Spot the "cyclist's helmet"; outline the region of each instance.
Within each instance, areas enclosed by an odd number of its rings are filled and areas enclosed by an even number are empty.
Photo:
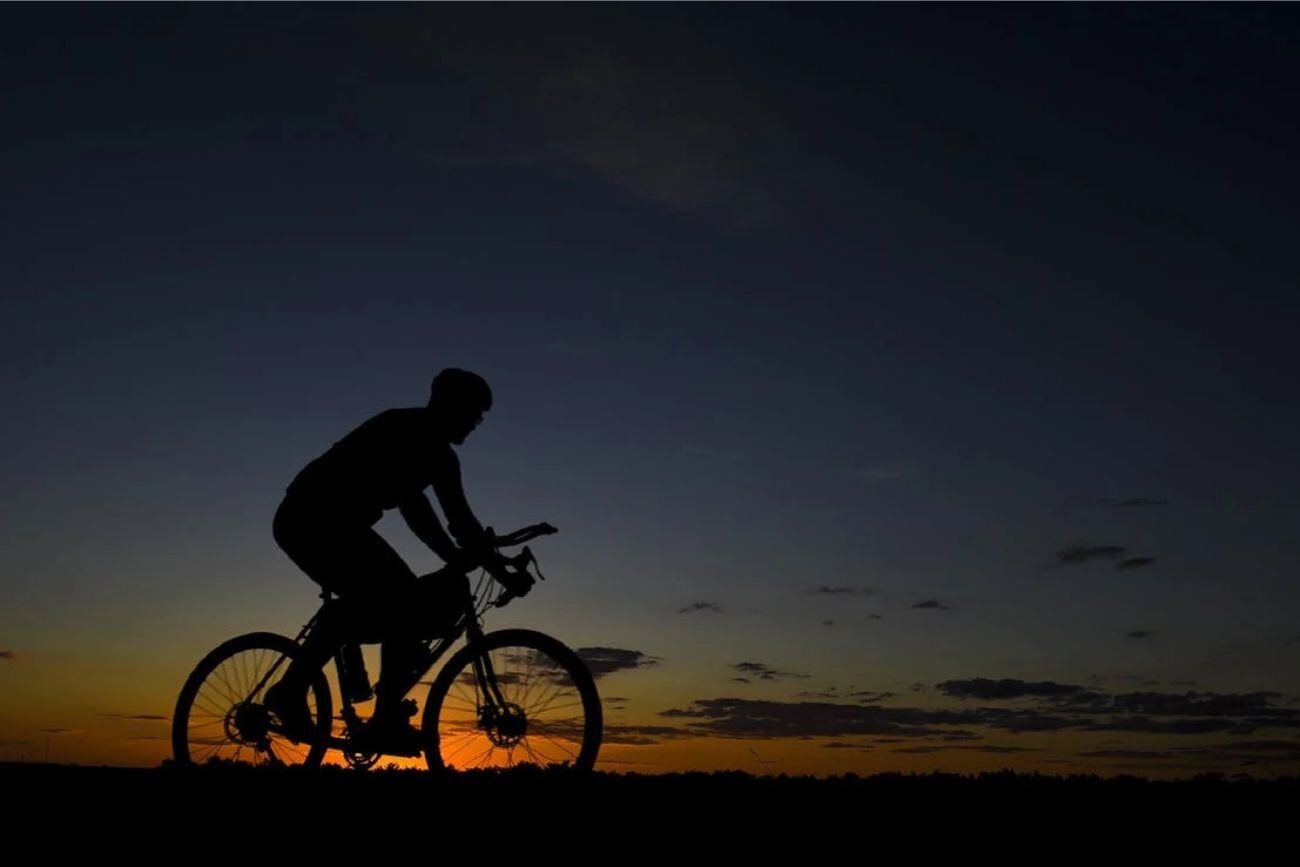
[[[485,379],[477,374],[457,368],[443,369],[433,380],[430,389],[429,405],[438,407],[442,409],[475,414],[485,412],[492,407],[492,393]]]

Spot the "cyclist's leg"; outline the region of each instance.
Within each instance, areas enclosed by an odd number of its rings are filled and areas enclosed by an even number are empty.
[[[288,496],[275,517],[274,531],[278,543],[298,566],[319,584],[339,595],[342,606],[325,606],[322,612],[337,611],[342,619],[319,623],[305,642],[302,662],[285,677],[305,683],[311,672],[324,665],[350,630],[383,635],[380,678],[378,682],[375,717],[395,716],[415,674],[414,669],[420,653],[421,606],[417,604],[417,578],[404,561],[381,536],[369,527],[343,526]]]
[[[420,631],[420,608],[416,603],[417,578],[400,556],[376,533],[372,532],[368,541],[367,584],[357,597],[382,635],[380,676],[376,685],[375,719],[405,719],[406,715],[399,708],[417,673],[415,668],[422,650]]]
[[[373,533],[369,529],[341,524],[336,518],[318,512],[291,495],[286,497],[276,514],[272,531],[277,542],[294,563],[319,585],[343,598],[348,596],[366,560],[366,533]],[[299,657],[293,661],[282,680],[306,685],[309,678],[329,661],[346,635],[351,617],[350,606],[345,603],[322,606],[315,625],[304,641]]]

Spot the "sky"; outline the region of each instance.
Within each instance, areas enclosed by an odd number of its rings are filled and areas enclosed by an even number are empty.
[[[0,11],[0,388],[0,759],[152,765],[168,755],[168,716],[189,670],[221,640],[256,629],[294,634],[315,609],[317,589],[273,543],[270,519],[295,472],[363,420],[388,407],[421,405],[438,369],[470,368],[493,384],[494,409],[459,450],[468,497],[479,518],[503,531],[545,519],[562,532],[533,546],[549,580],[487,624],[541,629],[579,650],[598,670],[607,723],[599,769],[644,772],[734,768],[760,774],[1012,769],[1157,776],[1300,773],[1300,520],[1295,286],[1296,12],[1288,6],[1062,5],[200,6],[4,6]],[[392,512],[377,527],[419,573],[440,565]]]

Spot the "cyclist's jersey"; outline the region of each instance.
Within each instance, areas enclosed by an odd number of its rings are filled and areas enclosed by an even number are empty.
[[[387,509],[396,507],[432,486],[444,513],[450,533],[462,546],[479,542],[484,532],[468,505],[462,488],[459,461],[450,444],[437,437],[429,411],[423,407],[390,409],[375,415],[335,444],[322,455],[307,465],[288,486],[288,494],[320,516],[330,518],[341,524],[373,526]]]

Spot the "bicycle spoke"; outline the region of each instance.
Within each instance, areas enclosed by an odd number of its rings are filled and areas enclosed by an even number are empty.
[[[526,687],[523,691],[522,695],[518,696],[517,704],[524,705],[535,688],[537,683],[533,676],[534,663],[536,658],[536,652],[529,652],[527,655],[527,669],[525,677]]]
[[[529,738],[525,738],[524,741],[528,746],[530,752],[541,755],[548,764],[558,764],[560,760],[553,758],[542,751],[540,744],[536,745],[536,749],[534,749],[534,744]]]
[[[241,700],[242,692],[238,683],[238,676],[236,671],[237,663],[233,664],[227,661],[218,670],[227,689],[237,702]]]
[[[328,707],[328,696],[317,682],[310,683],[304,696],[308,713],[313,723],[313,737],[309,741],[295,742],[284,736],[278,728],[264,729],[268,721],[265,710],[258,703],[270,671],[292,653],[272,644],[259,645],[256,640],[261,636],[250,636],[242,647],[237,645],[203,671],[186,708],[179,716],[177,759],[199,764],[215,760],[256,765],[293,765],[318,763],[324,754],[323,745],[318,747],[316,735],[333,721],[321,717],[323,700]]]
[[[528,742],[527,738],[526,738],[521,742],[529,756],[533,758],[535,764],[542,767],[542,762],[538,759],[536,754]]]
[[[478,661],[467,659],[457,674],[447,676],[442,692],[429,698],[438,704],[430,723],[436,727],[437,755],[429,759],[455,771],[489,767],[512,768],[524,765],[579,764],[593,731],[585,709],[590,704],[579,682],[563,660],[542,647],[525,642],[488,647]],[[526,724],[525,735],[516,740],[509,735],[517,720]],[[485,705],[491,711],[489,731],[480,728]],[[492,680],[490,685],[481,679],[480,671]]]
[[[207,704],[201,704],[199,699],[195,698],[194,706],[201,706],[207,713],[210,716],[217,719],[224,720],[229,711],[222,711],[217,707]]]
[[[563,741],[556,740],[550,737],[542,739],[554,746],[563,752],[567,756],[569,761],[576,762],[578,757],[576,753],[567,747]]]
[[[560,732],[539,724],[535,728],[540,731],[543,737],[563,749],[576,759],[576,755],[566,747],[564,745],[564,740],[574,744],[575,739],[571,737],[566,739],[563,738],[563,734]]]
[[[448,762],[455,756],[471,744],[475,742],[474,738],[471,736],[467,736],[462,744],[450,753],[446,755],[444,761]]]
[[[214,677],[210,675],[208,680],[203,683],[203,690],[211,689],[212,692],[216,694],[216,697],[232,706],[239,703],[234,694],[229,691],[228,687],[224,691]]]
[[[473,766],[481,766],[496,748],[495,745],[490,743],[487,750],[467,762],[466,763],[466,767]]]
[[[554,700],[558,696],[562,696],[567,684],[561,683],[556,683],[550,691],[543,694],[541,698],[531,706],[539,707],[544,709],[549,702]]]
[[[537,715],[539,716],[548,711],[553,711],[568,707],[582,704],[581,697],[558,705],[553,704],[557,700],[568,697],[568,693],[566,692],[557,694],[549,698],[545,704],[530,707],[528,710],[530,716]]]

